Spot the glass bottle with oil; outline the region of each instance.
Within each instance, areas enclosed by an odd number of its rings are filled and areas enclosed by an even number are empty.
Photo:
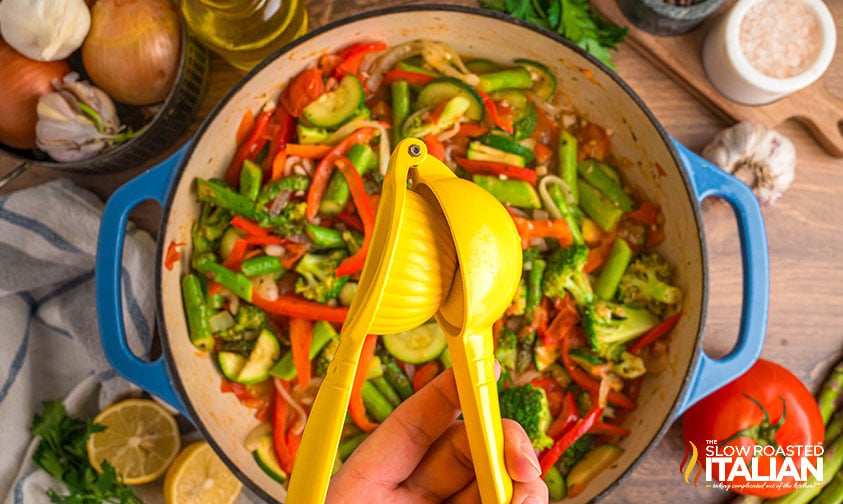
[[[242,70],[248,71],[278,49],[306,32],[308,21],[304,0],[181,0],[181,7],[186,23],[204,45],[222,57],[233,66]]]

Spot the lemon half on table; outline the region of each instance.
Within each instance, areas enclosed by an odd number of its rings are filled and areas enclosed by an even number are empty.
[[[177,457],[167,472],[164,483],[164,499],[167,504],[231,504],[239,494],[242,488],[242,483],[233,475],[205,441],[198,441],[186,447]]]
[[[94,418],[94,422],[105,426],[106,430],[91,435],[86,443],[89,461],[96,471],[102,472],[101,465],[103,460],[107,460],[123,478],[125,485],[137,485],[155,480],[165,472],[181,448],[180,434],[174,417],[161,406],[152,400],[138,399],[127,399],[106,408]]]

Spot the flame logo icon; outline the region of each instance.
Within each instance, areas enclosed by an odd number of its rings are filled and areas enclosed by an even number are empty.
[[[685,484],[690,484],[690,477],[693,473],[695,468],[699,468],[693,482],[694,486],[696,487],[699,479],[703,471],[702,464],[699,462],[698,457],[699,453],[697,448],[693,442],[688,441],[688,445],[690,445],[690,451],[688,446],[686,446],[684,456],[680,464],[680,473],[683,473]],[[690,460],[689,457],[689,450],[690,452]]]

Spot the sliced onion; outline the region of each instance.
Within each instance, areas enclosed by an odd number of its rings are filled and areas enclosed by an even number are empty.
[[[538,185],[539,194],[545,207],[551,216],[555,219],[563,218],[556,204],[549,194],[548,185],[550,184],[554,184],[559,186],[565,196],[566,202],[573,205],[573,194],[568,186],[560,177],[553,175],[547,175],[542,178]]]
[[[298,435],[303,432],[305,424],[307,420],[307,414],[302,406],[292,398],[283,385],[281,380],[275,377],[273,381],[275,389],[288,404],[296,415],[295,423],[289,428],[294,435]]]
[[[231,314],[236,316],[239,310],[240,304],[240,299],[236,296],[231,296],[229,299],[229,305],[228,309]]]
[[[235,325],[234,319],[230,313],[226,311],[221,311],[212,316],[208,319],[209,327],[214,334],[225,330]]]
[[[533,219],[538,220],[547,220],[550,216],[548,212],[549,211],[543,210],[538,209],[533,211]]]
[[[267,422],[261,422],[248,433],[244,441],[244,446],[248,451],[252,452],[258,449],[261,438],[271,433],[272,433],[272,425]]]
[[[269,212],[271,216],[278,216],[289,201],[292,191],[288,189],[280,191],[278,195],[274,198],[270,205]]]
[[[378,89],[384,74],[398,62],[405,59],[422,53],[423,46],[423,42],[419,40],[415,40],[398,45],[384,52],[375,53],[377,57],[366,57],[361,64],[360,70],[370,75],[366,84],[366,88],[372,90]]]
[[[522,386],[542,376],[539,372],[534,369],[529,369],[518,375],[513,378],[513,385],[518,386]]]
[[[422,56],[426,63],[444,75],[460,79],[470,85],[475,86],[479,84],[479,77],[471,72],[466,68],[458,54],[447,44],[425,40],[423,44]]]
[[[408,380],[412,383],[414,379],[416,370],[416,366],[412,364],[405,364],[405,368],[404,369],[405,373],[407,376]]]
[[[275,301],[279,296],[278,287],[272,273],[257,276],[252,279],[252,286],[255,294],[269,301]]]
[[[553,104],[540,98],[533,93],[527,92],[528,97],[535,105],[537,107],[547,114],[556,119],[561,114],[564,109],[561,107]]]
[[[444,142],[452,138],[459,132],[462,120],[456,122],[450,129],[446,130],[438,135],[437,138],[440,142]]]
[[[277,257],[282,257],[286,255],[286,250],[282,245],[276,244],[270,244],[263,247],[265,255]]]

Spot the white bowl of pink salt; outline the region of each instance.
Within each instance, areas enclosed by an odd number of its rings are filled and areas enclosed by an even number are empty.
[[[805,87],[817,80],[826,70],[833,57],[836,41],[834,20],[825,4],[820,0],[740,0],[714,24],[707,34],[703,49],[703,61],[708,77],[718,91],[736,102],[752,105],[769,103]]]

